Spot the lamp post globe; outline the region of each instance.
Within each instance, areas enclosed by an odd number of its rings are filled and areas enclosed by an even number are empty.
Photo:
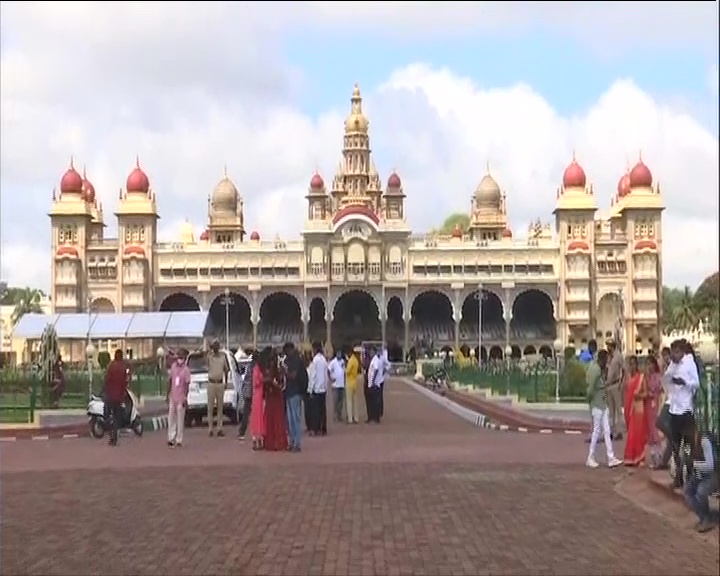
[[[511,346],[509,344],[507,347],[506,345],[505,352],[506,358],[511,358],[513,350]]]
[[[559,354],[561,353],[563,349],[563,344],[562,342],[559,338],[554,341],[553,345],[555,353]]]
[[[92,343],[88,343],[85,350],[87,358],[89,359],[93,359],[95,354],[95,348],[93,344]]]
[[[161,346],[159,346],[156,351],[156,354],[158,358],[163,358],[165,354],[165,351],[163,347]]]

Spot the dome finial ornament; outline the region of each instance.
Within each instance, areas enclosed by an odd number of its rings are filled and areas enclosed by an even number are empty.
[[[228,179],[227,165],[225,162],[223,169],[223,175],[224,179]]]
[[[139,154],[136,154],[136,168],[140,168]]]
[[[69,168],[72,169],[74,169],[74,155],[71,155],[70,158]]]
[[[491,171],[490,165],[490,161],[488,159],[486,162],[486,174],[490,175]]]

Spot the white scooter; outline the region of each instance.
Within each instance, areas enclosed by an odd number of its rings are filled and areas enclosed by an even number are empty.
[[[122,404],[122,421],[117,424],[117,430],[130,429],[138,436],[142,436],[144,428],[142,419],[137,409],[138,402],[137,398],[132,391],[128,389],[126,402]],[[109,428],[105,418],[105,407],[104,398],[93,394],[87,408],[87,414],[89,418],[90,433],[95,438],[102,438]],[[126,405],[129,401],[130,406]]]

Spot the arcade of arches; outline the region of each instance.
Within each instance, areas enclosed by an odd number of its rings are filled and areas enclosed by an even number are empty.
[[[284,291],[273,292],[261,299],[255,314],[248,299],[236,292],[216,297],[208,309],[215,336],[224,339],[227,329],[229,340],[245,346],[276,345],[285,341],[306,342],[315,341],[328,342],[335,346],[352,344],[364,341],[386,341],[392,357],[401,358],[404,350],[419,346],[436,349],[460,348],[467,354],[472,350],[476,355],[479,345],[481,358],[503,358],[509,345],[515,358],[537,354],[551,356],[556,333],[553,304],[549,296],[540,290],[530,289],[517,294],[508,311],[499,295],[492,291],[484,290],[480,298],[477,291],[466,295],[456,314],[450,296],[443,291],[430,289],[416,294],[408,307],[401,296],[388,296],[382,311],[376,298],[369,291],[354,289],[341,293],[329,307],[323,297],[310,297],[305,314],[296,296]],[[201,310],[197,300],[186,293],[175,293],[164,299],[159,308],[163,311]]]

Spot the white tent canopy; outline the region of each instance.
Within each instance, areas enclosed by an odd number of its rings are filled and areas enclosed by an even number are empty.
[[[81,340],[88,339],[192,338],[200,338],[205,335],[208,321],[208,313],[203,311],[177,312],[98,313],[85,314],[81,313],[55,314],[50,315],[40,314],[26,314],[20,319],[13,332],[13,338],[39,339],[48,324],[54,326],[58,339],[64,340],[71,339]]]

